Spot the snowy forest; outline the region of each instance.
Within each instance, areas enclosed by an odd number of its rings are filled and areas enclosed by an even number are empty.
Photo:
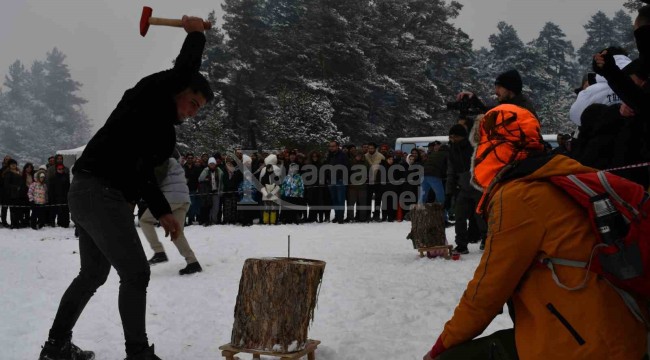
[[[203,68],[217,96],[194,120],[179,127],[178,139],[183,148],[195,151],[223,150],[235,146],[250,148],[297,147],[310,150],[330,139],[358,143],[368,141],[392,143],[397,137],[412,136],[445,135],[458,116],[457,112],[447,110],[446,106],[460,90],[475,91],[483,100],[492,96],[494,79],[501,72],[515,67],[523,76],[525,93],[536,105],[544,134],[570,130],[568,110],[575,98],[573,91],[590,67],[592,54],[611,45],[622,46],[635,56],[631,13],[642,3],[630,0],[610,18],[603,12],[595,13],[584,27],[588,38],[577,50],[557,24],[547,22],[532,41],[526,43],[520,39],[515,28],[505,22],[498,22],[486,48],[474,49],[471,38],[452,22],[462,11],[462,4],[455,1],[427,0],[223,0],[224,18],[218,21],[214,12],[208,15],[209,20],[220,25],[206,32],[207,40]],[[20,159],[41,161],[58,149],[71,148],[85,144],[92,134],[89,120],[83,109],[82,84],[72,79],[63,54],[55,48],[41,61],[34,61],[28,68],[18,59],[7,70],[0,98],[0,152]]]

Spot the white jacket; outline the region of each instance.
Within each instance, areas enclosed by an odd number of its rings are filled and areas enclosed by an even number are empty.
[[[599,75],[596,78],[596,84],[591,85],[586,89],[580,92],[575,102],[570,109],[570,120],[577,125],[581,125],[581,116],[584,110],[589,106],[593,104],[599,104],[612,105],[622,103],[619,98],[609,86],[606,79]],[[622,69],[632,61],[627,56],[621,55],[615,55],[614,57],[617,66]]]

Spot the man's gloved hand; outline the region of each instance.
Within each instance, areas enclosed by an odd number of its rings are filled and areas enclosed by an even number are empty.
[[[613,70],[618,69],[613,55],[608,54],[607,50],[605,50],[600,53],[594,55],[592,65],[593,71],[600,75],[603,75],[612,71]]]

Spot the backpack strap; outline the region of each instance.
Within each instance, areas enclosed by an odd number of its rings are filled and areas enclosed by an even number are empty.
[[[585,287],[589,277],[591,265],[593,259],[596,251],[600,247],[608,246],[605,244],[597,244],[592,250],[588,262],[556,258],[544,258],[540,260],[541,264],[547,267],[551,272],[552,277],[555,283],[561,288],[570,291],[574,291],[582,289]],[[554,265],[566,266],[571,267],[585,269],[585,276],[582,282],[578,285],[574,287],[570,287],[562,283],[557,274]]]
[[[610,281],[605,278],[603,278],[619,295],[635,318],[645,325],[646,329],[650,330],[650,323],[645,317],[635,298],[629,293],[613,285]]]

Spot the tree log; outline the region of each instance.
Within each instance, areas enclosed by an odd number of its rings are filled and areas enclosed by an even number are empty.
[[[411,219],[411,230],[406,239],[411,239],[415,249],[436,246],[448,245],[445,232],[445,211],[443,205],[436,203],[427,203],[425,204],[419,204],[412,206],[410,213]]]
[[[244,264],[235,309],[235,319],[232,332],[231,343],[235,347],[282,353],[287,353],[302,350],[306,345],[308,338],[308,328],[313,319],[319,290],[325,266],[323,261],[293,258],[264,258],[262,259],[247,259]]]

